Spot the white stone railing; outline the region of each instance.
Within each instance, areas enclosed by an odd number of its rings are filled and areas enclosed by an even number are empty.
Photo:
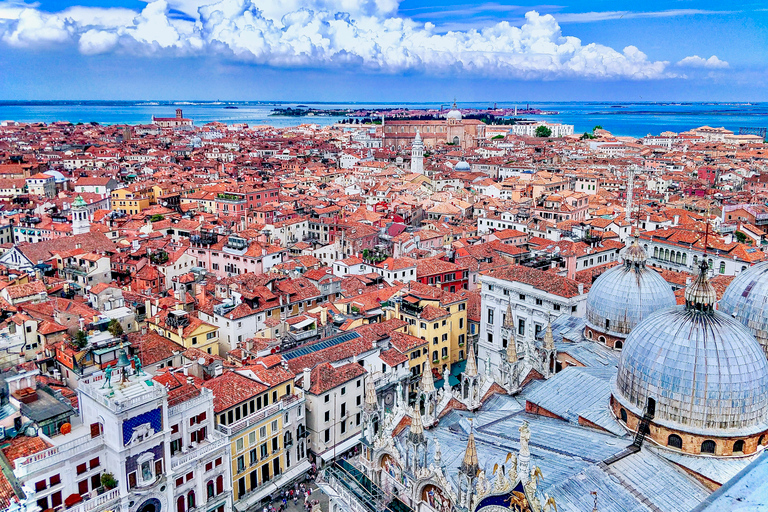
[[[187,452],[186,454],[182,454],[171,458],[171,466],[173,470],[191,461],[195,461],[205,456],[229,445],[229,440],[225,437],[218,437],[212,441]],[[215,432],[210,435],[217,435]]]
[[[198,395],[179,404],[168,408],[168,413],[169,417],[179,415],[188,410],[210,401],[212,393],[209,389],[199,389],[200,393]]]
[[[86,437],[81,437],[59,445],[47,449],[25,457],[15,459],[14,463],[15,467],[14,472],[18,478],[24,477],[41,469],[45,469],[57,463],[70,458],[74,452],[83,452],[98,447],[103,444],[103,438],[99,436],[94,438]]]
[[[92,512],[98,510],[102,510],[111,505],[116,501],[119,500],[119,489],[115,488],[106,492],[106,493],[99,495],[94,498],[76,505],[73,507],[67,509],[67,512]]]

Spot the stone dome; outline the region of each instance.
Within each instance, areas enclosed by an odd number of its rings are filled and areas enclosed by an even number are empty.
[[[446,116],[446,119],[453,120],[460,120],[462,119],[462,115],[458,108],[456,104],[456,102],[454,102],[452,106],[452,110],[449,111]]]
[[[446,119],[460,120],[462,119],[462,115],[460,111],[456,109],[449,111],[446,117]]]
[[[627,339],[619,361],[617,377],[613,384],[613,397],[635,416],[642,416],[651,401],[655,407],[654,423],[672,430],[698,435],[728,437],[753,435],[768,429],[768,362],[754,336],[738,321],[714,309],[713,290],[706,276],[706,263],[700,275],[686,290],[686,304],[655,312],[636,325]]]
[[[719,310],[725,314],[730,315],[749,328],[763,348],[764,352],[768,355],[768,262],[762,262],[739,274],[726,289],[719,303]]]
[[[465,161],[459,161],[454,168],[455,172],[456,171],[468,172],[471,171],[471,166]]]
[[[623,264],[610,269],[598,277],[589,291],[586,304],[586,323],[588,327],[597,332],[621,338],[625,338],[638,323],[652,313],[676,305],[676,300],[671,287],[658,272],[646,267],[646,254],[635,240],[623,253]]]

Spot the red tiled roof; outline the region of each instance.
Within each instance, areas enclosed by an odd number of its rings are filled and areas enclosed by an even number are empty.
[[[509,266],[495,269],[483,272],[480,274],[490,277],[502,280],[527,284],[545,292],[567,298],[575,297],[579,295],[579,284],[577,281],[548,272],[519,265],[511,265]],[[584,286],[582,294],[588,291],[589,286]]]
[[[203,386],[213,391],[214,397],[214,410],[217,414],[253,397],[267,390],[267,386],[238,373],[230,371],[205,382]]]
[[[356,363],[348,363],[335,369],[330,363],[324,363],[314,368],[311,373],[311,387],[309,392],[313,394],[318,395],[361,376],[365,374],[366,370]]]

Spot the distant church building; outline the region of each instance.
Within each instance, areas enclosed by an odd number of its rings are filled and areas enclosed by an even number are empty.
[[[452,144],[463,149],[477,147],[479,140],[485,137],[485,125],[481,120],[464,119],[454,103],[452,110],[448,112],[445,119],[435,120],[385,120],[383,124],[383,141],[385,147],[405,148],[411,145],[418,133],[424,146],[431,148],[439,144]]]
[[[152,119],[152,123],[162,128],[172,128],[184,126],[193,126],[193,120],[188,118],[183,117],[182,109],[178,108],[180,109],[176,109],[176,116],[171,118],[154,117],[154,115]]]

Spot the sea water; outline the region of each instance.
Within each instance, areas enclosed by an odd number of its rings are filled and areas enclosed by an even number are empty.
[[[247,102],[141,101],[0,101],[0,121],[43,122],[65,121],[75,123],[97,122],[101,124],[150,124],[153,115],[159,117],[174,117],[176,108],[182,108],[185,117],[193,119],[197,127],[214,120],[228,124],[239,123],[283,127],[309,123],[321,125],[332,124],[343,118],[336,116],[270,116],[274,108],[296,107],[300,105],[320,109],[345,108],[390,108],[439,109],[441,103],[375,103]],[[641,137],[650,134],[657,135],[664,131],[680,132],[704,125],[726,128],[738,132],[740,128],[757,128],[768,127],[768,103],[651,103],[565,102],[542,102],[506,101],[482,103],[461,103],[458,108],[488,108],[492,106],[522,109],[526,107],[557,113],[541,115],[518,115],[527,119],[537,119],[574,125],[576,134],[590,131],[596,126],[600,126],[616,135]]]

